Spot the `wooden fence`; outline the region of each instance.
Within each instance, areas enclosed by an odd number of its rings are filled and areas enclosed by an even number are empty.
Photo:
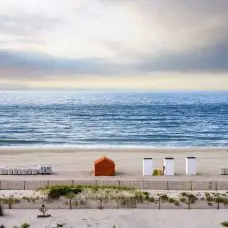
[[[121,186],[132,187],[140,189],[151,190],[228,190],[228,181],[161,181],[139,180],[106,180],[108,179],[103,180],[99,179],[95,180],[89,180],[84,179],[84,180],[75,179],[73,180],[54,180],[32,181],[12,181],[0,180],[0,190],[34,190],[43,187],[57,185],[84,185],[107,186]]]

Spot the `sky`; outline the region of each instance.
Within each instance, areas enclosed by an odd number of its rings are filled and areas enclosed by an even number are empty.
[[[0,90],[61,89],[122,89],[145,90],[228,90],[228,0],[110,0],[9,0],[0,2]]]

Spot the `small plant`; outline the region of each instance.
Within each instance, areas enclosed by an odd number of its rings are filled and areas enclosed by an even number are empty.
[[[212,197],[209,193],[205,193],[206,200],[209,206],[213,206],[211,205],[215,204],[217,205],[217,209],[220,209],[220,204],[223,203],[225,207],[228,203],[228,198],[223,196],[226,194],[214,193],[212,193]]]
[[[29,228],[31,226],[27,223],[23,223],[20,227],[21,228]]]
[[[213,197],[209,194],[205,194],[207,202],[212,202],[213,201]]]
[[[181,202],[186,204],[188,205],[188,209],[190,209],[191,204],[193,204],[199,199],[193,194],[187,193],[183,192],[182,194],[181,192],[181,196],[180,200]]]
[[[163,174],[162,170],[156,169],[154,169],[153,174],[153,176],[162,176]]]
[[[5,226],[1,224],[0,227],[1,228],[5,228]]]
[[[221,226],[228,227],[228,221],[223,221],[222,223],[221,221]]]
[[[11,195],[11,196],[7,198],[3,198],[0,200],[3,204],[7,204],[8,205],[8,209],[12,209],[12,206],[15,204],[19,203],[21,201],[19,199],[15,198]]]
[[[155,202],[155,198],[154,197],[150,197],[146,200],[152,203]]]
[[[57,227],[63,227],[65,225],[63,224],[58,224],[57,222]]]
[[[186,192],[182,192],[181,195],[182,197],[186,197],[188,194]]]
[[[48,210],[48,209],[45,205],[43,199],[42,200],[42,205],[39,209],[39,211],[43,214],[41,215],[36,216],[39,218],[44,218],[52,216],[50,214],[46,214]]]
[[[169,199],[169,197],[165,194],[161,195],[160,197],[162,201],[163,202],[167,202]]]
[[[75,196],[74,192],[70,192],[65,195],[65,196],[68,200],[69,199],[70,210],[71,208],[72,210],[72,199],[74,199],[76,195]]]
[[[150,197],[149,193],[147,192],[142,192],[143,198],[146,200],[148,200]]]
[[[143,200],[148,200],[149,198],[149,193],[147,192],[136,191],[134,195],[134,199],[135,198],[137,202],[142,203],[145,201]]]
[[[174,203],[175,206],[179,206],[180,204],[178,200],[175,200]]]
[[[169,198],[168,201],[170,203],[175,203],[175,199],[171,198]]]

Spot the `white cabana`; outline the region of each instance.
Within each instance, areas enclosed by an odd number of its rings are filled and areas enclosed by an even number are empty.
[[[171,175],[174,175],[174,158],[170,157],[166,157],[164,160],[164,175],[169,175],[167,176]]]
[[[186,160],[186,175],[196,175],[196,158],[194,157],[187,157]]]
[[[153,174],[153,163],[152,158],[143,158],[143,176],[152,176]]]

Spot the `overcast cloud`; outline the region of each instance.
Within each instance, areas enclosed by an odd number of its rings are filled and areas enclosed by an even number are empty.
[[[199,75],[214,75],[218,77],[220,73],[227,81],[228,73],[228,0],[184,0],[137,0],[133,1],[127,0],[63,0],[32,0],[10,0],[0,2],[0,79],[1,89],[5,84],[9,89],[12,82],[12,89],[18,83],[23,89],[25,85],[24,80],[42,79],[47,77],[60,78],[67,76],[80,78],[86,75],[92,77],[99,75],[103,77],[136,76],[140,77],[162,73],[170,73],[170,75],[190,73]]]

